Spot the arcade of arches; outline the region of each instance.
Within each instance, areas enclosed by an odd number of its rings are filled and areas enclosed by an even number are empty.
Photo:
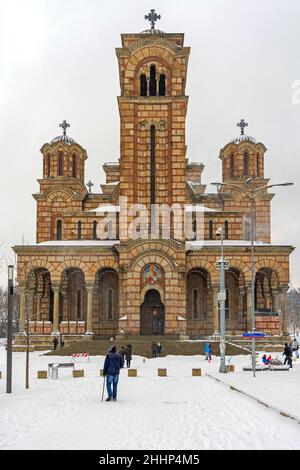
[[[62,333],[66,335],[93,335],[97,337],[110,337],[124,332],[130,334],[153,335],[175,335],[182,334],[194,338],[219,333],[218,284],[218,272],[201,267],[195,267],[182,272],[171,272],[161,265],[153,262],[135,267],[135,271],[120,272],[110,267],[94,270],[92,276],[79,267],[69,267],[63,270],[59,276],[45,268],[36,268],[29,271],[26,276],[26,281],[20,289],[21,299],[20,332],[24,331],[26,312],[29,312],[31,333],[39,334]],[[226,331],[231,334],[239,334],[251,327],[251,289],[248,276],[241,270],[233,267],[226,272]],[[278,311],[282,311],[283,324],[281,328],[285,328],[285,306],[287,285],[280,282],[275,270],[268,267],[257,269],[255,281],[255,308],[257,318],[269,316],[273,318],[278,316]],[[279,325],[275,324],[273,333],[278,333]],[[174,290],[179,294],[174,302]],[[267,325],[262,325],[265,330]]]

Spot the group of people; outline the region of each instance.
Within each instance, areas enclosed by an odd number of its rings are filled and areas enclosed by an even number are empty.
[[[162,348],[161,343],[157,342],[158,343],[154,342],[151,346],[151,353],[153,358],[160,357],[162,350]]]
[[[60,334],[59,339],[58,339],[56,335],[53,339],[53,349],[54,351],[58,348],[57,347],[59,343],[61,349],[62,348],[65,346],[65,340],[62,334]]]

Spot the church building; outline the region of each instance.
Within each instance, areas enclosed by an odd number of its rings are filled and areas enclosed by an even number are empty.
[[[92,182],[86,183],[85,168],[88,152],[82,144],[69,136],[68,123],[63,120],[61,134],[41,147],[42,176],[39,180],[39,192],[33,195],[37,208],[35,244],[13,246],[17,257],[17,277],[20,295],[19,337],[24,335],[27,317],[31,335],[57,335],[61,333],[67,337],[90,338],[108,338],[123,335],[165,335],[182,338],[200,338],[219,333],[219,306],[220,274],[217,263],[221,256],[221,242],[217,235],[218,228],[223,228],[225,258],[229,265],[226,274],[226,333],[237,336],[251,328],[251,236],[253,219],[256,328],[275,336],[286,332],[286,295],[289,284],[289,258],[294,247],[274,245],[271,241],[270,205],[274,195],[264,169],[267,148],[263,143],[246,134],[247,123],[241,119],[236,137],[223,143],[219,156],[223,176],[214,193],[209,193],[202,182],[203,164],[189,161],[185,134],[188,103],[186,88],[190,47],[185,46],[183,33],[166,33],[156,28],[157,15],[152,9],[148,17],[152,27],[140,33],[121,34],[121,47],[115,48],[119,67],[120,93],[118,100],[120,119],[120,153],[118,161],[103,164],[106,179],[99,192],[94,192]],[[192,227],[196,227],[198,214],[202,222],[202,237],[189,237],[178,229],[179,222],[175,213],[170,214],[170,236],[161,236],[165,225],[158,222],[158,235],[153,237],[148,229],[140,231],[140,236],[132,237],[127,229],[134,217],[130,207],[142,207],[150,212],[153,205],[180,207],[191,216]],[[100,228],[105,225],[107,238],[103,239]]]

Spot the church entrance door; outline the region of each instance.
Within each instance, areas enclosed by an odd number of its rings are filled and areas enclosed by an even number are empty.
[[[140,309],[140,335],[164,335],[165,311],[165,307],[161,300],[160,294],[156,289],[151,289],[146,292],[144,301]]]

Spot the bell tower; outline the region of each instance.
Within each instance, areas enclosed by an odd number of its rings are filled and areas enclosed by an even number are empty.
[[[144,17],[151,22],[151,28],[136,34],[122,34],[122,47],[116,49],[119,68],[121,94],[118,98],[120,117],[120,195],[128,198],[128,204],[138,203],[146,205],[149,210],[152,204],[184,204],[186,199],[185,186],[185,126],[188,98],[185,93],[187,68],[190,48],[184,46],[184,35],[176,33],[165,33],[155,28],[155,23],[161,17],[152,10]]]

